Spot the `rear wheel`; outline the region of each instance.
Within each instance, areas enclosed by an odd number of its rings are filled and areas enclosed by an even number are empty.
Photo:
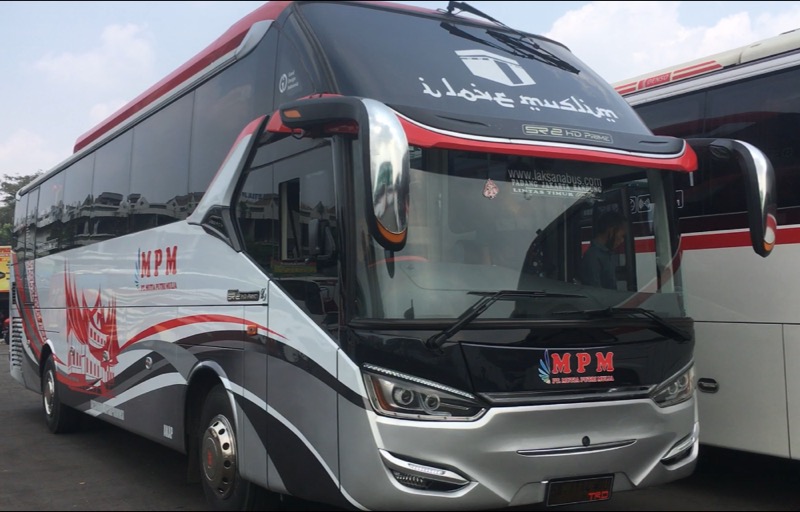
[[[222,385],[216,385],[209,393],[204,403],[201,417],[199,442],[201,474],[201,481],[207,500],[215,510],[231,511],[236,510],[261,510],[274,507],[278,502],[279,497],[240,477],[237,453],[238,447],[233,413],[225,390]]]
[[[61,401],[57,384],[55,364],[51,355],[45,362],[44,369],[41,380],[42,401],[46,424],[52,433],[68,433],[76,430],[79,424],[80,418],[80,412],[68,406],[64,405]]]

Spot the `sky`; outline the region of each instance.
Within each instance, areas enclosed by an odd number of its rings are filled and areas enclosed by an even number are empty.
[[[74,143],[80,136],[208,46],[238,20],[262,5],[263,1],[4,1],[0,1],[0,179],[48,170],[71,155]],[[620,1],[473,1],[467,3],[513,28],[545,36],[563,43],[590,68],[612,83],[768,38],[800,27],[800,1]],[[448,1],[410,2],[405,3],[445,9]]]

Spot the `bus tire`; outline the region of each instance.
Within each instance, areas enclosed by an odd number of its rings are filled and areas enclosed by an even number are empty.
[[[57,378],[55,365],[52,355],[46,359],[41,379],[42,404],[46,423],[50,431],[55,434],[74,432],[79,425],[80,417],[80,412],[62,403],[57,383]]]
[[[267,491],[241,477],[239,473],[237,451],[238,447],[234,425],[235,421],[226,391],[220,383],[209,391],[202,408],[198,446],[200,465],[200,480],[207,500],[214,510],[228,511],[243,510],[263,510],[265,505],[269,500]]]

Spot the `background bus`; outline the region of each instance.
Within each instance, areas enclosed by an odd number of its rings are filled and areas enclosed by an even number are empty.
[[[377,2],[270,2],[238,22],[204,51],[76,141],[75,154],[19,191],[14,218],[14,296],[10,371],[16,380],[42,395],[44,418],[53,433],[72,430],[83,412],[188,454],[191,477],[199,479],[212,507],[229,510],[257,508],[283,494],[353,509],[489,509],[543,502],[553,505],[609,499],[613,493],[667,482],[690,475],[698,455],[692,321],[684,309],[673,179],[694,172],[701,154],[754,180],[742,194],[755,204],[749,226],[757,266],[773,247],[772,168],[758,151],[733,141],[714,142],[654,136],[613,88],[558,42],[516,31],[457,1],[438,11]],[[611,279],[603,287],[581,282],[578,271],[584,250],[595,241],[595,220],[610,211],[625,217],[624,244],[602,248]]]
[[[686,308],[696,321],[696,356],[702,443],[800,460],[800,326],[796,305],[800,299],[800,289],[794,286],[800,252],[800,31],[796,30],[752,44],[619,82],[615,86],[655,133],[683,137],[728,137],[746,141],[765,151],[774,167],[777,184],[777,248],[768,265],[753,266],[753,256],[745,235],[747,209],[739,193],[745,177],[710,167],[676,180],[681,221]]]

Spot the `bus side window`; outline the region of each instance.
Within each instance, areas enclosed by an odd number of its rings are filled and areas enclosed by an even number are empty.
[[[25,223],[25,238],[24,249],[25,259],[33,259],[35,256],[36,224],[38,201],[40,191],[38,187],[28,194],[29,198]]]
[[[64,172],[60,172],[50,177],[39,186],[39,205],[36,220],[36,256],[40,257],[60,251],[63,234],[61,222],[63,208]]]
[[[62,222],[64,231],[63,246],[64,250],[82,246],[88,244],[89,226],[89,218],[91,210],[92,200],[91,192],[92,188],[92,178],[94,163],[94,154],[90,154],[73,164],[65,172],[64,199],[64,208],[62,214]]]
[[[277,256],[279,237],[278,197],[273,188],[273,182],[274,170],[272,165],[252,169],[247,175],[235,208],[239,229],[246,252],[257,263],[268,272]]]
[[[15,210],[13,233],[13,249],[20,259],[23,260],[27,257],[25,250],[26,236],[26,223],[27,207],[31,194],[26,194],[20,198],[16,205]]]
[[[92,183],[92,194],[93,202],[91,210],[90,230],[93,241],[99,241],[126,234],[128,230],[127,225],[129,213],[127,206],[127,199],[129,195],[132,140],[132,131],[128,130],[100,148],[95,155],[95,171]]]
[[[192,120],[189,171],[189,192],[191,200],[187,214],[191,214],[226,157],[242,128],[250,122],[256,113],[272,113],[273,106],[274,65],[263,65],[267,62],[274,63],[277,43],[277,29],[269,29],[264,39],[254,51],[202,85],[196,90]]]
[[[335,261],[318,261],[313,250],[309,226],[312,220],[317,220],[334,234],[337,230],[335,215],[335,198],[331,150],[328,146],[299,154],[275,164],[275,179],[280,197],[280,258],[285,261],[303,262],[308,264],[304,272],[322,276],[331,274],[331,266],[335,277]]]
[[[642,119],[652,130],[656,135],[664,135],[682,138],[704,136],[705,124],[705,116],[706,94],[703,92],[691,94],[666,102],[649,104],[637,108],[637,112]],[[683,218],[704,215],[709,195],[707,177],[702,169],[694,173],[680,174],[675,177],[678,215]]]
[[[762,150],[769,158],[774,168],[776,180],[780,185],[777,189],[777,204],[779,208],[800,207],[800,170],[796,165],[800,128],[800,91],[797,86],[800,75],[800,69],[796,68],[708,90],[708,131],[715,136],[737,139],[748,142]],[[736,206],[744,211],[744,206]],[[734,193],[737,198],[743,195]],[[797,223],[796,218],[790,222]]]
[[[334,291],[338,285],[338,261],[336,257],[320,257],[312,246],[311,233],[320,229],[333,245],[338,244],[331,146],[320,147],[285,156],[292,149],[307,148],[308,142],[288,138],[261,148],[255,158],[256,166],[248,172],[235,207],[239,231],[246,251],[297,304],[321,325],[335,325],[339,308],[334,298],[338,296]],[[279,161],[265,164],[267,154]],[[326,256],[339,254],[334,247]],[[317,230],[311,228],[312,224],[318,226]]]
[[[136,194],[136,200],[130,202],[130,232],[136,232],[171,223],[186,218],[188,209],[188,170],[193,92],[174,102],[134,128],[132,168],[130,190],[131,194]]]

